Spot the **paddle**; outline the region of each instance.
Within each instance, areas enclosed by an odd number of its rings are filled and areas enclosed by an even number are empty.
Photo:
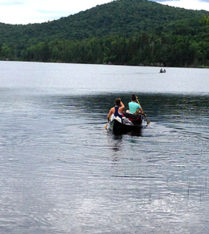
[[[138,97],[136,97],[136,99],[137,103],[141,106],[142,112],[142,116],[143,114],[147,123],[147,125],[150,124],[151,121],[147,118],[147,116],[144,112],[140,103],[138,99]]]
[[[108,124],[110,122],[106,123],[104,127],[105,129],[106,130],[107,130]]]

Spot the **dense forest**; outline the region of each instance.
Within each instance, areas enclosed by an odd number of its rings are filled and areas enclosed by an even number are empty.
[[[98,6],[71,16],[62,18],[58,20],[40,24],[16,25],[12,25],[0,23],[0,60],[7,60],[36,61],[54,62],[113,64],[142,65],[169,66],[191,66],[196,67],[209,66],[209,12],[188,10],[166,6],[153,2],[145,0],[116,0],[110,3]]]

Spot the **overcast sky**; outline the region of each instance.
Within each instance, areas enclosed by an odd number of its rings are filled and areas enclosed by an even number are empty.
[[[37,23],[44,22],[60,18],[61,17],[68,16],[90,8],[94,6],[110,2],[113,0],[0,0],[0,22],[14,24],[20,24]],[[173,6],[176,6],[191,9],[204,9],[209,11],[209,0],[156,0],[154,1]]]

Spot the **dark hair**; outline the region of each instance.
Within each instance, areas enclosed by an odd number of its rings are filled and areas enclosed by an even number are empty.
[[[132,101],[136,101],[137,99],[135,94],[132,94],[132,99],[131,97]]]
[[[120,98],[116,98],[115,100],[115,104],[118,106],[120,106],[121,100]]]

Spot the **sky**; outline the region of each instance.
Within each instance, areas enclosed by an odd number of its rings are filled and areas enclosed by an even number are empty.
[[[188,9],[201,10],[205,10],[209,11],[209,0],[157,0],[159,1],[155,1],[166,5],[183,8]]]
[[[15,24],[41,23],[57,19],[74,14],[79,12],[93,7],[99,5],[113,1],[114,0],[0,0],[0,22],[4,23]],[[181,7],[188,9],[199,9],[197,10],[203,9],[209,11],[209,0],[152,0],[160,3],[172,6]]]

